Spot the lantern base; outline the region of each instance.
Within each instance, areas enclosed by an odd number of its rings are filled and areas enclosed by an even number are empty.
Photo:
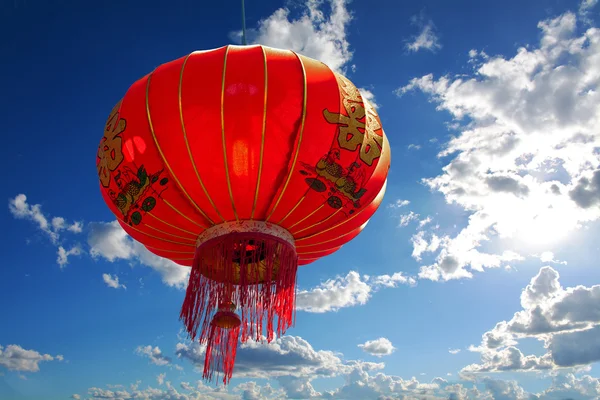
[[[226,223],[209,228],[198,240],[196,251],[185,299],[180,316],[192,340],[198,339],[201,344],[220,343],[217,347],[226,342],[231,347],[233,338],[223,336],[227,329],[215,331],[217,323],[227,324],[232,323],[235,315],[231,310],[220,309],[220,305],[234,303],[238,305],[241,316],[240,327],[228,329],[229,333],[236,329],[241,332],[241,341],[245,343],[249,338],[260,342],[263,338],[263,322],[266,326],[266,341],[273,341],[275,331],[279,337],[294,323],[295,311],[295,288],[298,257],[291,234],[279,226],[259,221],[243,221],[239,223]],[[207,351],[204,378],[211,379],[214,368],[223,369],[226,379],[233,369],[233,359],[230,364],[220,362],[212,363],[214,356]],[[218,333],[220,339],[214,339]]]

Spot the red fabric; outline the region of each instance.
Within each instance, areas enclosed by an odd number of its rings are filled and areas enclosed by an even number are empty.
[[[154,253],[183,265],[192,266],[196,237],[207,227],[225,220],[250,219],[254,208],[254,219],[279,223],[294,233],[301,265],[335,251],[353,237],[376,210],[383,196],[382,190],[390,164],[390,147],[381,128],[374,130],[375,135],[382,138],[381,155],[368,165],[361,157],[361,147],[367,147],[367,137],[352,150],[342,147],[348,137],[343,137],[344,119],[349,113],[344,106],[344,91],[333,72],[322,63],[287,51],[258,46],[228,46],[213,50],[198,52],[163,65],[131,86],[109,119],[99,149],[97,161],[104,199],[125,230]],[[364,189],[358,201],[340,192],[334,183],[317,174],[317,164],[323,159],[337,162],[343,174],[350,174],[356,181],[354,193]],[[365,105],[360,102],[353,108],[359,124],[365,121],[360,111]],[[380,118],[374,116],[366,126],[377,127]],[[337,124],[327,119],[325,113],[330,116],[340,114]],[[144,185],[139,176],[148,176],[148,184]],[[222,80],[226,55],[225,81]],[[356,170],[348,173],[354,161]],[[365,129],[358,127],[359,137]]]

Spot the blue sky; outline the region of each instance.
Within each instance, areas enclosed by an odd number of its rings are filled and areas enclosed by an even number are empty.
[[[0,280],[0,399],[112,398],[117,399],[397,399],[592,399],[600,397],[600,274],[597,263],[600,210],[600,36],[597,1],[538,0],[534,2],[424,1],[246,1],[246,18],[250,42],[296,50],[342,72],[375,102],[392,147],[392,164],[385,201],[363,232],[339,251],[299,270],[297,325],[272,344],[248,343],[240,348],[233,380],[227,390],[200,381],[204,350],[186,339],[178,318],[189,271],[149,254],[117,227],[98,190],[95,155],[105,117],[132,82],[163,63],[197,50],[237,43],[241,21],[239,2],[151,1],[55,2],[51,5],[21,0],[0,4],[1,104],[5,142],[2,194],[3,257]]]

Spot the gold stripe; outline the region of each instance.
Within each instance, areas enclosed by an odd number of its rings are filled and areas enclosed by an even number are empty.
[[[147,78],[146,92],[146,96],[145,100],[146,104],[147,118],[149,125],[150,130],[156,146],[159,153],[165,165],[169,171],[170,175],[173,177],[181,191],[183,192],[188,199],[195,207],[206,219],[210,221],[210,220],[198,206],[188,194],[185,189],[181,184],[171,168],[166,158],[163,153],[156,136],[152,122],[150,111],[149,102],[149,89],[151,81],[152,76],[156,69]],[[201,227],[206,228],[205,225]]]
[[[133,226],[128,224],[124,221],[121,219],[117,217],[117,219],[130,228],[147,236],[156,239],[166,242],[177,244],[190,247],[195,247],[195,245],[191,245],[188,243],[183,243],[170,240],[160,237],[149,234]]]
[[[292,225],[288,228],[287,229],[289,230],[295,226],[301,223],[307,219],[309,218],[320,210],[325,206],[325,203],[322,204],[316,209],[308,215],[303,218]]]
[[[165,199],[163,199],[163,202],[173,209],[176,212],[181,216],[183,217],[192,223],[198,226],[203,229],[206,229],[206,227],[196,222],[188,217],[180,211],[169,202]]]
[[[239,221],[238,215],[235,207],[231,184],[230,180],[226,148],[225,132],[224,117],[224,91],[225,87],[226,67],[229,47],[228,45],[225,52],[222,76],[221,106],[221,122],[222,144],[224,159],[225,171],[228,190],[232,207],[236,221]]]
[[[173,253],[182,254],[195,254],[195,252],[183,251],[172,250],[168,249],[164,249],[150,246],[145,246],[149,249],[155,250],[158,251]]]
[[[180,227],[167,222],[158,217],[150,212],[147,212],[147,215],[149,215],[156,219],[160,222],[168,226],[181,231],[187,233],[196,237],[198,236],[198,233],[195,233],[184,229]]]
[[[343,209],[341,208],[340,208],[330,215],[330,216],[323,220],[315,223],[296,232],[292,233],[295,236],[301,232],[311,229],[321,224],[326,222],[333,217],[339,212]]]
[[[308,192],[308,189],[307,191],[291,210],[278,222],[277,221],[277,225],[281,225],[282,222],[295,211],[296,208],[302,203],[306,196]]]
[[[183,116],[182,105],[182,85],[183,79],[184,69],[189,58],[194,53],[190,53],[185,59],[182,65],[180,73],[180,77],[178,91],[179,110],[181,126],[182,127],[183,135],[187,150],[189,158],[192,164],[193,169],[198,180],[205,194],[211,205],[215,210],[219,217],[224,221],[225,220],[217,208],[203,183],[196,166],[189,144]],[[214,221],[207,217],[208,221],[214,226]]]
[[[194,243],[195,243],[196,239],[187,237],[179,236],[159,229],[149,224],[145,223],[144,225],[147,227],[152,229],[158,232],[177,238],[185,240],[188,240]]]
[[[338,224],[328,228],[324,230],[322,230],[314,234],[297,239],[295,239],[297,243],[299,241],[308,239],[322,234],[332,230],[350,221],[359,215],[365,210],[367,209],[370,204],[369,204],[358,212],[353,214],[353,215],[339,223]]]
[[[267,101],[268,87],[267,57],[264,47],[260,46],[263,55],[264,65],[264,106],[263,117],[262,134],[259,166],[258,173],[257,182],[254,201],[250,219],[253,221],[259,192],[263,161],[264,148],[266,128]]]
[[[311,258],[305,259],[299,258],[299,262],[300,260],[305,261],[315,261],[320,259],[322,257],[319,257],[315,258]],[[300,268],[300,265],[299,266]]]
[[[299,138],[292,164],[285,183],[283,188],[273,208],[270,213],[266,219],[268,221],[276,209],[282,199],[283,195],[286,190],[290,180],[296,164],[300,148],[302,141],[306,115],[307,95],[307,80],[306,71],[304,65],[300,56],[293,51],[291,52],[295,54],[299,61],[302,69],[303,77],[303,104],[301,120],[301,126],[299,134]]]
[[[336,249],[338,249],[342,247],[342,245],[338,245],[340,246],[337,246],[321,250],[315,251],[301,252],[297,252],[298,255],[302,255],[311,254],[321,253],[329,251]]]
[[[352,229],[351,231],[344,233],[334,238],[312,244],[302,245],[297,246],[298,249],[305,247],[311,247],[320,245],[337,240],[342,238],[352,233],[353,231]]]

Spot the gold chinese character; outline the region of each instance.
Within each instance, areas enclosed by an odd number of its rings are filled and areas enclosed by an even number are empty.
[[[343,94],[342,102],[348,115],[333,113],[326,109],[322,112],[327,122],[339,125],[338,142],[340,147],[354,152],[360,145],[360,159],[370,166],[376,158],[380,157],[383,140],[382,136],[377,135],[375,131],[381,129],[377,114],[367,100],[362,99],[358,90],[351,82],[341,75],[335,74]]]
[[[126,129],[126,120],[119,118],[119,110],[121,101],[112,110],[107,120],[104,132],[104,136],[98,148],[98,156],[100,160],[97,167],[99,178],[104,187],[108,187],[110,182],[110,173],[116,169],[123,160],[122,145],[122,139],[119,135]]]

